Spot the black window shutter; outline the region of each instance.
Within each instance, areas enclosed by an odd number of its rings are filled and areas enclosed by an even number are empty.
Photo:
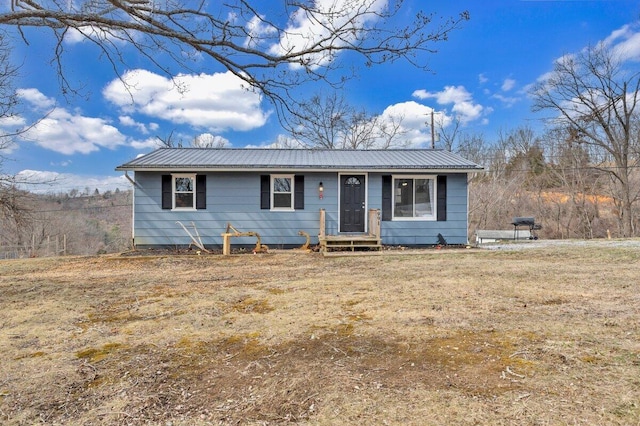
[[[260,205],[260,209],[270,209],[270,175],[261,175],[260,194],[261,194]]]
[[[447,176],[437,176],[437,221],[447,221]]]
[[[381,219],[384,221],[388,221],[392,220],[392,175],[382,175],[382,210]]]
[[[196,209],[206,209],[206,175],[196,175]]]
[[[162,181],[161,194],[162,192],[161,207],[163,209],[172,209],[172,175],[162,175]]]
[[[304,209],[304,175],[295,175],[294,180],[294,210],[300,210]]]

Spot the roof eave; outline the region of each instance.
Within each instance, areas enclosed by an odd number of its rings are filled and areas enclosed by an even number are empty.
[[[290,173],[303,171],[316,173],[333,172],[386,173],[414,173],[418,172],[429,173],[475,173],[484,171],[483,167],[448,166],[425,167],[404,167],[400,168],[380,167],[381,168],[371,167],[366,168],[360,167],[339,166],[331,167],[298,167],[284,166],[280,167],[268,166],[240,167],[222,167],[200,166],[188,165],[190,166],[179,166],[150,166],[146,167],[136,166],[119,166],[114,170],[119,171],[148,172],[174,172],[178,171],[183,172],[271,172]]]

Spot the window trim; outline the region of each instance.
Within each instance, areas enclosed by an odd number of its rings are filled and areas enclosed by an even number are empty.
[[[176,173],[171,175],[172,179],[171,185],[172,191],[172,210],[183,211],[189,211],[196,210],[197,179],[195,173]],[[190,178],[193,183],[193,187],[192,191],[181,191],[179,193],[176,189],[176,178]],[[176,206],[176,194],[180,193],[192,194],[192,207],[184,207]]]
[[[295,211],[295,174],[270,174],[270,186],[269,190],[270,194],[270,211]],[[274,185],[275,179],[281,179],[284,178],[289,179],[291,183],[290,192],[278,192],[278,194],[290,194],[290,207],[277,207],[274,205],[276,192],[274,190]]]
[[[437,175],[392,175],[391,188],[391,221],[437,221],[438,208],[437,204],[438,200],[437,191]],[[430,216],[413,216],[409,217],[397,216],[395,215],[396,209],[396,180],[407,180],[413,180],[413,200],[412,204],[413,208],[413,214],[415,214],[415,180],[428,180],[432,182],[430,184],[431,188],[431,201],[432,207]]]

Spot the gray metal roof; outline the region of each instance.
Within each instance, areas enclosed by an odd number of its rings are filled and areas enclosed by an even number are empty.
[[[190,171],[229,170],[279,170],[283,171],[304,170],[396,170],[414,171],[419,170],[449,170],[455,172],[480,171],[482,167],[453,153],[442,150],[407,149],[395,150],[329,150],[307,149],[236,149],[194,148],[161,148],[116,167],[120,171]]]

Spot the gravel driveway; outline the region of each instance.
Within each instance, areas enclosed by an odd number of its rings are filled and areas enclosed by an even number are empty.
[[[540,239],[538,240],[523,240],[515,242],[501,242],[481,244],[477,246],[482,249],[493,250],[518,250],[535,249],[549,247],[567,246],[584,247],[635,247],[640,249],[640,239],[603,239],[581,240],[574,239],[570,240],[546,240]]]

